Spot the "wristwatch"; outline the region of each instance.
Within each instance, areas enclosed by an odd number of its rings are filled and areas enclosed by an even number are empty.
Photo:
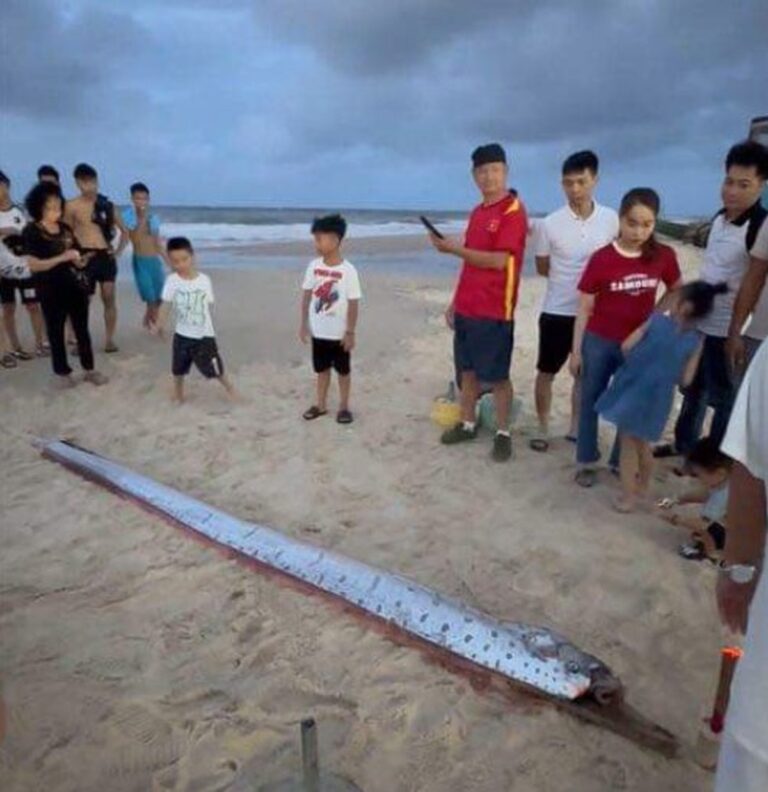
[[[751,582],[756,575],[757,569],[754,565],[744,564],[728,564],[721,562],[720,567],[720,571],[727,575],[733,583],[742,584],[746,584]]]

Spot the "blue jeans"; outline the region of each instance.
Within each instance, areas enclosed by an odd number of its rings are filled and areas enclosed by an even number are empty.
[[[679,453],[686,455],[700,438],[708,405],[714,410],[709,436],[719,445],[725,434],[735,398],[736,386],[725,351],[726,338],[704,335],[701,360],[692,384],[683,390],[684,400],[675,427],[675,447]]]
[[[624,361],[620,343],[616,341],[606,339],[587,331],[584,335],[582,345],[581,396],[577,443],[577,463],[584,465],[596,463],[601,457],[598,442],[598,415],[595,409],[595,404],[608,386],[613,375]],[[617,435],[608,465],[617,468],[619,463],[619,444]]]

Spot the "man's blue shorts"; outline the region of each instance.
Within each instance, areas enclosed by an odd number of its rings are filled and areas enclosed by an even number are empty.
[[[509,379],[514,341],[514,322],[508,321],[467,317],[460,315],[454,315],[454,357],[457,374],[467,371],[474,372],[479,382],[494,383],[505,381]]]
[[[141,256],[133,255],[133,272],[137,288],[142,301],[149,303],[160,303],[165,276],[162,260],[157,256]]]

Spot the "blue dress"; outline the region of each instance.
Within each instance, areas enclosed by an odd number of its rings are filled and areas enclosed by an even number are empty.
[[[631,435],[649,442],[655,442],[661,437],[672,406],[675,390],[681,379],[686,365],[700,343],[700,335],[694,330],[683,329],[674,320],[660,313],[653,313],[643,337],[629,353],[607,389],[596,402],[595,409],[606,421],[615,424],[619,433]]]

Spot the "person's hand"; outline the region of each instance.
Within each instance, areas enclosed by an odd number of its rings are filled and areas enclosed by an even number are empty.
[[[444,313],[445,322],[449,329],[454,330],[455,328],[455,310],[452,302],[446,309]]]
[[[456,253],[462,246],[461,242],[458,238],[445,237],[441,239],[434,234],[430,233],[429,236],[431,242],[435,249],[442,253]]]
[[[65,251],[62,255],[62,261],[74,264],[76,266],[84,266],[84,260],[79,251],[73,248]]]
[[[309,342],[310,336],[309,330],[307,326],[302,324],[299,331],[299,338],[302,344],[306,344]]]
[[[729,335],[726,344],[726,354],[732,371],[741,371],[744,367],[746,356],[745,344],[743,339],[740,334]]]
[[[151,335],[156,336],[162,336],[163,331],[161,326],[155,321],[153,320],[148,323],[148,329]]]
[[[342,346],[344,351],[348,353],[352,351],[355,345],[355,336],[353,332],[347,330],[342,341]]]
[[[746,633],[750,605],[755,589],[755,581],[744,584],[736,583],[725,574],[720,574],[717,583],[716,594],[718,609],[722,623],[735,632]]]
[[[572,352],[569,358],[568,364],[570,373],[574,378],[578,378],[581,374],[582,362],[581,355],[576,353]]]

